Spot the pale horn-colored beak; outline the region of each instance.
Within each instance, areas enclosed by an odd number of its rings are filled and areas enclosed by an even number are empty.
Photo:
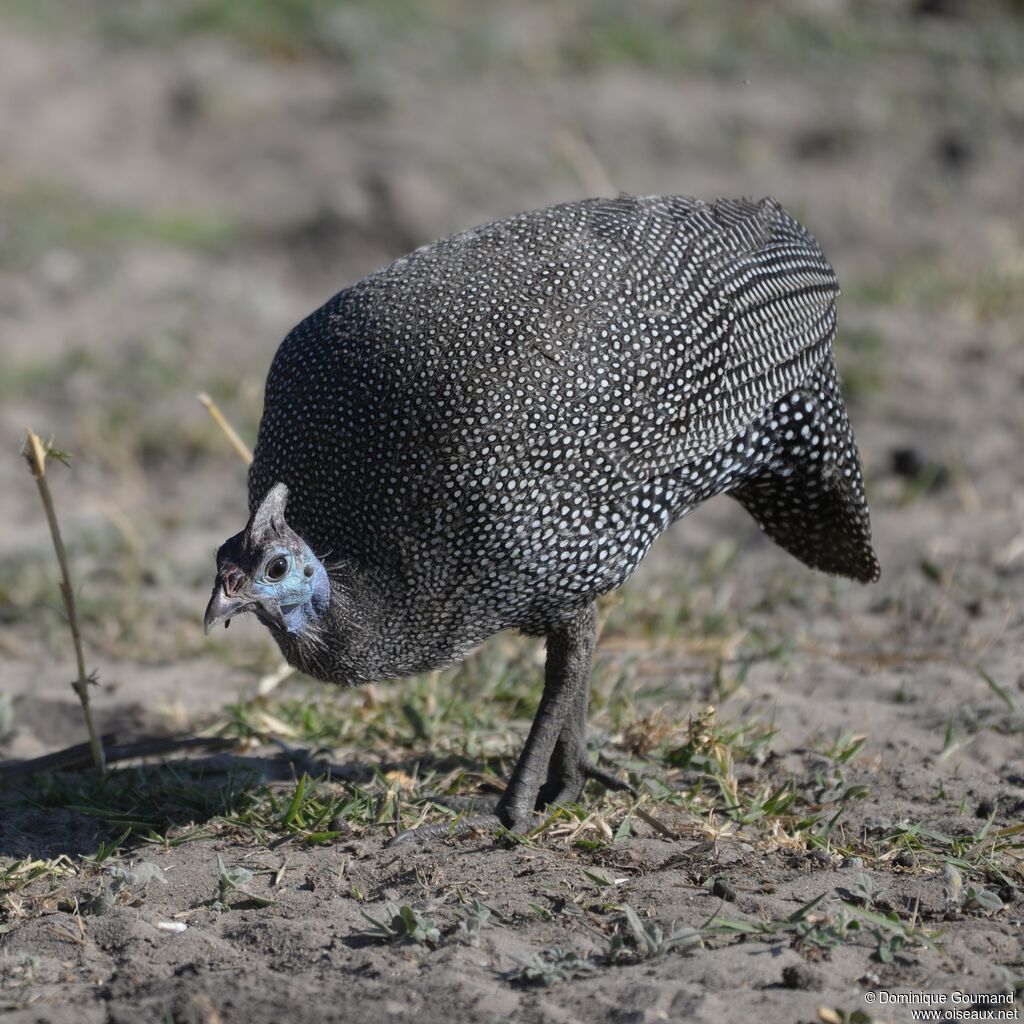
[[[222,620],[227,624],[231,617],[248,610],[253,606],[253,602],[247,597],[229,597],[225,594],[223,586],[219,580],[215,585],[204,615],[204,633],[208,635],[215,624]]]
[[[219,579],[215,586],[204,616],[204,633],[208,635],[213,626],[223,619],[226,625],[233,616],[247,612],[253,612],[264,625],[271,626],[287,633],[287,626],[280,608],[273,601],[269,602],[255,599],[248,595],[228,597],[222,583]]]

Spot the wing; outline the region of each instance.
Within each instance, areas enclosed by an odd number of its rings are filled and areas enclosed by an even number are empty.
[[[435,325],[439,308],[455,320],[456,329],[427,360],[459,375],[455,400],[437,404],[444,422],[428,433],[436,450],[461,461],[474,461],[486,436],[512,459],[530,458],[532,470],[570,478],[581,448],[628,481],[671,471],[718,448],[800,383],[826,357],[835,333],[836,277],[813,237],[773,200],[704,202],[683,197],[621,198],[558,206],[480,228],[422,252],[444,270],[433,278],[457,288],[411,288],[402,307],[420,310],[417,323]],[[468,419],[472,429],[444,431]]]
[[[774,201],[719,201],[711,205],[673,199],[636,201],[643,235],[622,288],[641,300],[632,302],[630,335],[641,344],[635,355],[647,371],[641,399],[611,437],[624,472],[635,478],[667,472],[715,450],[757,419],[780,398],[802,382],[828,354],[835,332],[835,301],[839,293],[836,277],[813,237]],[[597,221],[602,234],[609,233],[603,221],[622,221],[625,210],[600,211]]]

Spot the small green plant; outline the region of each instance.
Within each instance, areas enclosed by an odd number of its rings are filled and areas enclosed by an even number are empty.
[[[881,913],[853,902],[841,901],[835,911],[818,910],[830,894],[826,892],[816,897],[782,920],[753,922],[718,919],[706,931],[711,934],[791,934],[793,947],[799,950],[811,949],[824,953],[868,934],[874,937],[876,946],[873,956],[884,963],[903,947],[918,946],[934,948],[934,934],[901,919],[894,913]],[[858,902],[874,900],[868,881],[862,877],[855,898]]]
[[[854,887],[853,894],[855,898],[855,902],[868,909],[872,909],[875,899],[874,889],[872,881],[870,877],[864,873],[860,873]]]
[[[979,886],[970,886],[964,895],[963,902],[963,909],[993,913],[1002,909],[1004,905],[1000,896],[996,893]]]
[[[400,907],[389,901],[385,906],[385,916],[382,920],[361,909],[361,914],[372,927],[357,934],[361,937],[385,943],[394,943],[408,940],[435,947],[441,938],[437,923],[406,904]]]
[[[999,699],[1006,705],[1008,711],[1012,713],[1018,711],[1017,703],[1007,690],[1001,685],[986,671],[979,666],[977,670],[982,679]]]
[[[882,963],[890,963],[896,953],[906,948],[919,947],[934,949],[936,935],[914,925],[913,923],[901,920],[895,912],[883,913],[843,904],[858,920],[863,930],[869,930],[875,941],[875,949],[872,954],[873,958]]]
[[[896,954],[903,950],[907,944],[906,936],[897,932],[888,932],[876,930],[875,934],[876,942],[876,947],[871,957],[884,965],[892,962]]]
[[[118,864],[110,864],[106,870],[111,879],[111,889],[114,894],[122,890],[139,891],[145,890],[151,882],[157,881],[166,885],[166,878],[163,870],[160,866],[150,862],[141,861],[129,866]]]
[[[861,929],[859,921],[853,917],[849,907],[844,904],[833,914],[824,914],[801,918],[793,924],[793,933],[792,946],[799,951],[813,950],[820,954],[827,954],[832,950],[852,940]]]
[[[251,871],[243,867],[238,867],[229,870],[218,853],[217,858],[218,877],[217,882],[217,890],[213,905],[215,909],[225,912],[230,909],[228,900],[231,895],[237,893],[260,906],[267,906],[273,903],[273,899],[256,895],[248,888],[254,877]]]
[[[535,984],[549,987],[560,982],[591,975],[597,971],[598,966],[594,961],[580,956],[574,952],[553,947],[527,957],[513,957],[519,967],[506,973],[505,978],[512,983],[525,984]]]
[[[1013,875],[1018,872],[1024,848],[1024,824],[1011,825],[1003,828],[994,828],[995,811],[984,822],[976,834],[945,835],[920,823],[897,822],[881,841],[892,850],[909,850],[923,862],[941,864],[948,894],[947,907],[961,904],[964,879],[971,878],[994,883],[1000,886],[1014,884]]]
[[[655,920],[644,921],[630,905],[624,904],[621,909],[633,943],[632,949],[628,951],[623,933],[617,933],[610,938],[607,958],[611,963],[628,955],[640,960],[660,958],[675,950],[699,948],[703,943],[703,937],[700,930],[673,923],[666,932]]]
[[[126,865],[114,862],[105,866],[104,871],[109,881],[92,894],[80,897],[77,901],[78,913],[96,916],[106,914],[117,905],[117,896],[123,892],[130,893],[132,901],[141,899],[150,883],[156,881],[166,885],[165,871],[157,865],[143,860],[131,865]]]
[[[836,765],[843,765],[848,763],[867,747],[868,740],[866,736],[854,734],[850,731],[842,731],[837,733],[833,742],[822,750],[823,755]]]
[[[456,921],[455,938],[461,943],[475,947],[479,946],[481,931],[488,923],[492,915],[490,908],[482,904],[475,898],[470,905],[463,909]]]

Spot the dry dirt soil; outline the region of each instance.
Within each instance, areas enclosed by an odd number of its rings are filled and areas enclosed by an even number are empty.
[[[0,1010],[13,1022],[244,1022],[381,1020],[558,1022],[912,1020],[886,993],[969,994],[956,1006],[1016,1018],[1024,975],[1024,760],[1024,216],[1024,13],[1019,3],[807,1],[783,4],[470,3],[182,0],[160,4],[24,3],[0,3],[0,757],[12,764],[83,740],[49,534],[18,446],[28,424],[74,456],[49,472],[77,582],[96,719],[120,740],[203,731],[229,738],[229,749],[119,770],[103,785],[80,772],[5,783],[0,795]],[[882,581],[868,589],[814,575],[772,546],[729,499],[717,499],[671,530],[607,608],[595,673],[593,743],[640,786],[642,801],[594,789],[526,843],[475,835],[387,848],[396,821],[415,820],[424,784],[483,790],[509,770],[539,692],[537,642],[499,636],[459,670],[346,695],[293,679],[258,694],[277,657],[256,622],[204,639],[200,624],[217,545],[244,521],[244,468],[194,398],[207,389],[249,440],[256,429],[266,368],[286,330],[334,292],[417,244],[511,212],[618,189],[638,194],[775,195],[819,237],[843,284],[839,354],[869,486]]]

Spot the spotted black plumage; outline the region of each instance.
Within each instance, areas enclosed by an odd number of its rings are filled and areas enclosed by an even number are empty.
[[[288,531],[296,564],[310,564],[301,543],[329,570],[332,597],[326,613],[296,632],[268,621],[288,660],[321,679],[343,683],[398,676],[456,661],[492,634],[508,627],[548,637],[549,646],[581,644],[594,599],[626,581],[662,530],[706,499],[725,492],[740,500],[775,541],[811,566],[868,582],[878,577],[856,447],[844,408],[832,352],[838,291],[835,275],[812,236],[773,200],[704,202],[684,197],[621,198],[573,203],[511,217],[420,248],[334,297],[290,332],[273,360],[249,487],[250,511],[255,515],[275,485],[285,484],[264,507],[264,519]],[[235,570],[264,542],[249,531],[222,548],[220,563]]]

